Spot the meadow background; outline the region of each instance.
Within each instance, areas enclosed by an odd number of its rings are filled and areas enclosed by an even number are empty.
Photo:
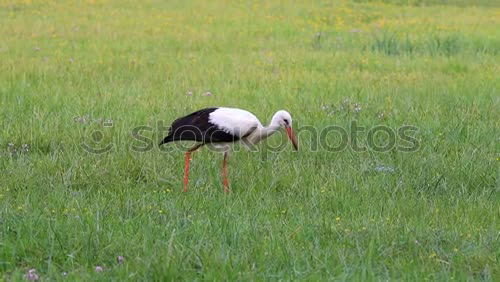
[[[23,1],[1,0],[0,13],[0,280],[18,281],[32,268],[41,280],[261,280],[318,279],[498,280],[500,276],[499,118],[500,8],[497,1],[441,1],[437,0],[347,1]],[[276,110],[285,109],[291,113],[296,127],[308,125],[321,129],[334,124],[348,129],[352,121],[368,128],[381,124],[395,129],[405,124],[419,127],[415,135],[421,146],[417,152],[340,151],[310,150],[315,138],[300,136],[300,152],[293,152],[289,145],[281,152],[237,152],[230,158],[231,195],[221,192],[220,155],[203,149],[193,155],[189,193],[182,193],[183,152],[175,150],[163,152],[156,146],[146,152],[133,151],[132,128],[142,125],[155,127],[160,120],[167,125],[175,118],[206,106],[233,106],[251,110],[266,124]],[[103,154],[88,154],[80,144],[90,141],[97,130],[104,138],[95,146],[113,144],[112,150]],[[144,134],[157,141],[167,133],[155,129]],[[269,142],[283,142],[286,136],[277,133]],[[333,134],[326,142],[337,144]],[[363,147],[367,136],[357,139]]]

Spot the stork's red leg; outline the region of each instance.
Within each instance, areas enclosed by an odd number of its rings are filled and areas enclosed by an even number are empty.
[[[224,152],[223,167],[222,169],[223,179],[224,192],[228,193],[229,191],[230,193],[229,186],[228,176],[227,169],[227,163],[228,153],[226,152]]]
[[[184,192],[187,192],[188,190],[189,172],[191,156],[191,152],[189,151],[188,150],[185,154],[185,161],[184,178]]]
[[[190,166],[191,154],[193,152],[203,145],[204,144],[199,144],[188,150],[185,154],[185,160],[184,179],[184,192],[186,192],[188,191],[189,173]]]

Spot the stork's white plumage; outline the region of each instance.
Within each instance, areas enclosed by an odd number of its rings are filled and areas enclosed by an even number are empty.
[[[253,145],[270,136],[281,128],[284,128],[295,149],[298,150],[298,144],[292,129],[292,119],[289,113],[283,110],[276,112],[268,126],[263,126],[256,116],[245,110],[233,108],[218,107],[220,108],[206,108],[195,112],[184,117],[179,118],[172,123],[168,136],[163,139],[160,145],[175,141],[189,140],[198,142],[198,144],[186,152],[185,161],[184,192],[187,190],[189,171],[189,165],[191,158],[191,153],[207,143],[223,149],[224,154],[223,169],[223,177],[224,191],[229,192],[229,185],[227,177],[227,161],[230,144],[236,142],[241,141],[247,145]]]
[[[234,108],[219,108],[209,114],[209,122],[215,125],[227,133],[236,136],[240,138],[251,132],[256,129],[259,125],[262,126],[260,122],[256,116],[249,112],[245,110]]]

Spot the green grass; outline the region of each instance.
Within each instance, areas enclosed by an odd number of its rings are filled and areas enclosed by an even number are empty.
[[[63,1],[6,1],[0,2],[0,272],[0,280],[21,280],[28,269],[35,268],[42,280],[62,280],[64,271],[70,280],[320,280],[324,279],[355,280],[498,280],[500,276],[499,115],[499,90],[500,10],[494,1],[481,1],[471,7],[420,1],[384,3],[378,2],[319,1],[307,4],[260,1],[85,1],[78,5]],[[167,133],[157,129],[158,122],[168,125],[174,118],[206,106],[234,106],[251,110],[266,124],[276,110],[286,109],[293,115],[295,127],[314,126],[318,131],[334,124],[348,129],[353,121],[366,128],[383,125],[396,129],[403,125],[416,125],[420,149],[415,152],[365,150],[361,153],[349,148],[338,153],[314,147],[315,138],[300,133],[300,152],[292,152],[290,144],[278,154],[263,146],[261,152],[235,152],[230,158],[231,195],[223,194],[219,170],[223,157],[205,149],[193,155],[189,193],[182,193],[183,152],[177,150],[137,152],[131,146],[141,144],[132,138],[132,128],[143,125],[156,128],[143,134],[157,141]],[[113,143],[113,150],[100,155],[89,154],[80,146],[100,130],[104,139],[99,145]],[[270,138],[269,145],[285,141],[283,133]],[[324,142],[337,145],[336,135],[329,135]],[[366,130],[357,141],[366,146]],[[377,166],[391,167],[393,171],[377,171]],[[93,271],[98,264],[105,269],[101,274]],[[115,260],[120,254],[126,261],[120,265]],[[109,118],[114,126],[103,126]],[[362,111],[352,110],[359,103]],[[202,96],[208,90],[214,96]]]

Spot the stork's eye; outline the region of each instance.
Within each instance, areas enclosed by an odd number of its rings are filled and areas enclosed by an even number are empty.
[[[284,119],[284,123],[287,125],[289,125],[289,121],[286,119]]]

